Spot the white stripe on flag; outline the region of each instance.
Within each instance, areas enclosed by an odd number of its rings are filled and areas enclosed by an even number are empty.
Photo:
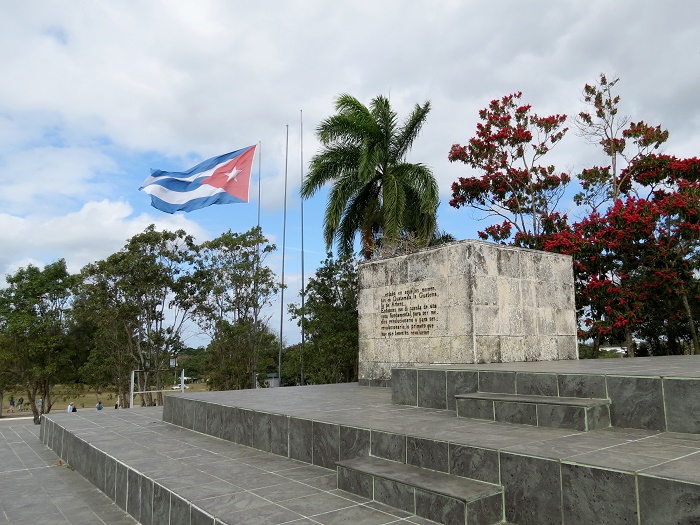
[[[200,198],[209,197],[226,191],[222,188],[218,188],[204,183],[194,190],[183,192],[172,191],[158,184],[153,184],[143,188],[143,192],[153,195],[170,204],[183,204],[189,201]]]

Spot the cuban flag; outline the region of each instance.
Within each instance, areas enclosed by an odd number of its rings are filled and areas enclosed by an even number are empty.
[[[249,202],[249,188],[251,172],[256,146],[251,146],[209,159],[184,172],[169,172],[153,169],[151,176],[147,178],[139,189],[151,195],[151,205],[164,212],[173,214],[177,211],[189,212],[215,204],[245,203]]]

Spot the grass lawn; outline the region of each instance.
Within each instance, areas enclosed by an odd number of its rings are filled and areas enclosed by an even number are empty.
[[[88,409],[95,410],[95,405],[101,400],[105,408],[113,408],[116,402],[116,391],[112,390],[102,391],[99,395],[92,391],[88,391],[83,385],[71,386],[58,385],[54,388],[52,412],[65,411],[70,401],[74,402],[78,410],[84,410]],[[28,417],[32,416],[31,408],[25,391],[4,392],[2,408],[2,418],[23,417]],[[206,391],[207,387],[206,383],[195,383],[186,385],[190,388],[186,391]],[[23,412],[18,412],[16,404],[19,397],[24,397],[25,400]],[[9,401],[11,396],[14,396],[15,402],[15,413],[9,412]],[[173,390],[163,393],[167,395],[174,393],[179,393],[179,390]],[[135,395],[135,405],[138,405],[140,401],[139,397]]]

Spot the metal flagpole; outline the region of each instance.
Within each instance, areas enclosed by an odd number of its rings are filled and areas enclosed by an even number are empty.
[[[304,362],[305,340],[305,285],[304,262],[304,200],[302,196],[301,201],[301,309],[302,313],[301,324],[301,353],[300,382],[304,386]],[[300,166],[301,184],[303,185],[304,174],[303,155],[303,110],[300,110]]]
[[[257,223],[258,229],[260,226],[260,222],[261,200],[261,171],[262,155],[262,151],[261,140],[259,143],[259,153],[258,157],[259,165],[259,172],[258,177],[259,181],[258,194],[258,200],[257,219]]]
[[[282,365],[283,334],[284,312],[284,288],[285,266],[286,234],[287,199],[288,158],[289,125],[286,125],[286,140],[285,163],[284,203],[282,250],[281,290],[280,309],[280,338],[279,345],[278,368],[278,376],[279,386],[282,386],[282,375],[281,371]]]
[[[258,293],[259,264],[260,262],[260,242],[258,242],[256,248],[256,264],[254,268],[254,300],[253,298],[254,310],[253,345],[253,379],[252,388],[257,389],[257,368],[258,346],[258,318],[259,314]],[[257,220],[257,228],[260,228],[261,193],[261,168],[262,154],[261,141],[259,141],[258,147],[259,151],[258,156],[258,166],[259,170],[258,177],[258,197]]]

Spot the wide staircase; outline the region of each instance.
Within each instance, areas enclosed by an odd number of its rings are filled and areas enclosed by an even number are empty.
[[[448,525],[472,525],[566,523],[700,523],[700,484],[666,473],[645,475],[641,466],[615,466],[613,451],[610,469],[567,456],[572,451],[547,450],[547,434],[570,443],[583,457],[600,429],[628,429],[601,437],[601,451],[624,443],[650,445],[650,438],[669,435],[677,449],[687,447],[687,456],[700,455],[700,419],[676,403],[699,403],[688,396],[688,388],[700,385],[700,379],[674,379],[559,373],[545,373],[468,368],[420,367],[392,370],[390,403],[385,402],[389,389],[343,385],[229,393],[168,395],[161,421],[134,426],[136,434],[153,433],[147,445],[136,444],[124,430],[127,410],[116,423],[92,414],[80,423],[68,413],[45,418],[41,440],[141,522],[191,525],[237,523],[275,524],[288,523],[390,523],[384,511],[371,518],[348,517],[346,509],[326,512],[329,499],[363,507],[362,513],[393,508],[392,520],[421,524],[421,518]],[[303,511],[270,495],[293,490],[310,490],[304,498],[312,510]],[[304,464],[313,469],[314,483],[296,479],[270,481],[269,473],[279,478]],[[536,433],[543,445],[525,450],[512,439],[521,435],[532,441]],[[169,441],[176,436],[188,445],[185,451],[166,452]],[[249,469],[270,464],[279,469],[250,477]],[[166,467],[152,456],[166,454]],[[653,460],[662,466],[671,456]],[[226,494],[226,482],[238,487]],[[459,429],[468,429],[470,436],[462,436]],[[661,490],[665,503],[655,500]],[[207,454],[194,450],[205,446]]]
[[[500,485],[487,483],[460,477],[429,469],[370,456],[351,459],[338,462],[338,488],[440,523],[449,524],[492,524],[501,523],[503,518],[503,489]]]

